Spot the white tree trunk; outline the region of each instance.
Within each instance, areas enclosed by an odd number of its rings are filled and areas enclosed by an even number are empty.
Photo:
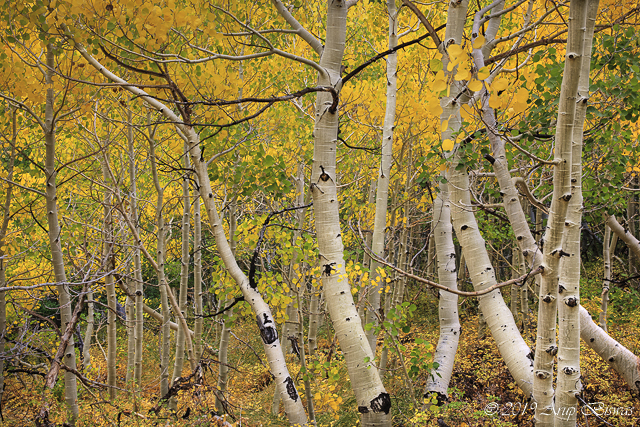
[[[581,337],[589,346],[593,350],[614,369],[618,372],[627,383],[630,389],[635,396],[640,395],[640,358],[635,355],[610,336],[592,320],[591,315],[580,305],[579,313],[580,317]]]
[[[216,408],[219,413],[226,413],[226,397],[228,382],[229,367],[227,366],[228,360],[228,348],[231,329],[231,319],[233,315],[233,307],[222,314],[222,326],[220,336],[219,349],[218,353],[219,367],[217,386],[218,395],[216,395]],[[236,212],[237,206],[237,197],[234,196],[228,208],[229,222],[229,239],[230,249],[233,255],[235,255],[236,247],[236,241],[235,237],[237,226],[237,216]],[[227,301],[221,301],[220,304],[227,304],[226,307],[233,301],[228,299]]]
[[[201,205],[200,194],[196,191],[194,202],[194,293],[194,313],[195,317],[194,326],[194,348],[196,361],[200,361],[203,354],[203,331],[204,321],[203,316],[202,263],[202,238],[201,211]]]
[[[572,161],[571,176],[572,196],[569,202],[565,223],[565,245],[568,256],[562,259],[559,286],[559,294],[558,315],[559,325],[557,390],[555,404],[555,427],[572,427],[576,425],[577,405],[577,395],[581,394],[582,386],[580,380],[580,279],[581,251],[580,244],[583,202],[582,191],[582,153],[583,131],[589,93],[589,80],[592,42],[599,0],[588,0],[585,20],[586,28],[583,33],[582,56],[580,60],[580,75],[577,94],[580,98],[577,104],[572,135]]]
[[[635,253],[636,257],[640,260],[640,241],[633,236],[629,231],[624,229],[612,214],[606,219],[606,223],[611,229],[611,231],[617,235],[619,239],[623,241],[633,253]]]
[[[340,225],[336,179],[336,151],[338,127],[338,113],[331,107],[334,101],[330,94],[320,92],[317,96],[315,115],[316,119],[314,131],[314,158],[311,179],[311,192],[313,197],[317,237],[325,298],[341,349],[342,349],[356,399],[359,412],[363,414],[363,426],[390,426],[390,417],[391,399],[384,387],[376,369],[372,362],[374,357],[365,335],[362,324],[355,306],[346,274]],[[344,0],[333,0],[328,2],[325,48],[319,63],[326,73],[319,73],[318,86],[330,86],[340,90],[340,70],[344,53],[346,33],[347,5]]]
[[[184,175],[182,183],[183,214],[181,226],[181,266],[179,296],[179,308],[183,316],[186,316],[186,308],[188,288],[189,272],[190,255],[189,251],[190,247],[189,243],[190,231],[190,213],[191,209],[190,196],[188,177]],[[185,345],[187,334],[181,327],[177,332],[176,337],[176,349],[173,374],[172,375],[171,384],[173,384],[177,377],[181,377],[184,365]],[[188,155],[188,147],[185,141],[184,148],[184,166],[185,170],[190,170],[190,163]],[[177,400],[174,396],[169,403],[169,407],[172,411],[177,409]]]
[[[396,107],[397,85],[397,53],[394,52],[386,57],[386,103],[381,146],[381,157],[377,183],[375,213],[371,252],[384,259],[385,236],[386,236],[390,175],[393,157],[393,142]],[[371,260],[370,279],[378,282],[369,290],[369,301],[370,305],[367,310],[366,323],[374,325],[367,333],[369,344],[374,355],[376,354],[377,335],[374,328],[378,325],[378,318],[375,314],[380,312],[382,290],[386,287],[385,279],[376,272],[379,266],[376,260]],[[398,18],[395,0],[387,0],[388,22],[388,49],[394,49],[398,43]]]
[[[56,123],[54,119],[54,99],[53,78],[56,67],[53,46],[47,44],[46,61],[48,69],[45,73],[45,79],[48,86],[46,93],[45,116],[45,129],[44,127],[46,153],[45,162],[45,172],[47,216],[51,254],[60,308],[61,326],[64,330],[71,320],[72,312],[71,300],[66,275],[61,246],[58,218],[55,156],[56,150]],[[69,371],[65,371],[65,399],[68,411],[67,422],[74,426],[79,413],[77,402],[77,386],[75,374]],[[73,334],[68,341],[63,360],[64,364],[74,369],[76,368],[76,361]]]
[[[113,272],[115,268],[114,261],[114,243],[113,220],[111,204],[111,190],[107,189],[110,183],[109,174],[107,169],[108,157],[106,146],[102,155],[101,165],[102,167],[103,179],[106,185],[103,202],[103,213],[104,219],[102,235],[103,235],[103,258],[102,262],[104,270],[107,274],[105,278],[105,289],[108,303],[107,318],[107,383],[109,386],[109,395],[110,399],[115,399],[117,395],[117,375],[116,371],[117,359],[117,331],[116,296]]]
[[[134,330],[135,340],[134,373],[134,380],[139,388],[141,385],[142,369],[143,329],[144,325],[143,310],[144,302],[143,304],[144,294],[140,253],[140,243],[134,240],[133,245],[133,275],[135,283],[135,326]],[[128,134],[127,132],[129,163],[129,170],[130,188],[129,195],[130,217],[133,224],[137,231],[137,235],[140,236],[140,230],[138,218],[137,199],[137,178],[134,147],[134,141],[132,118],[132,112],[128,109],[127,114]],[[90,309],[93,310],[93,303],[90,303]]]
[[[451,378],[461,330],[458,314],[458,295],[448,292],[439,291],[439,310],[440,334],[434,357],[434,362],[438,363],[438,367],[432,371],[425,388],[424,396],[428,397],[431,393],[436,393],[438,402],[443,403],[448,396],[447,390]],[[447,183],[441,183],[439,192],[434,202],[432,226],[432,238],[434,239],[437,256],[438,276],[439,283],[453,290],[457,290],[457,278],[455,254],[448,187]]]
[[[166,282],[164,267],[165,262],[166,244],[166,232],[163,212],[164,200],[164,189],[160,183],[156,165],[155,142],[154,138],[155,132],[155,128],[150,128],[149,143],[149,154],[154,185],[156,189],[156,210],[155,214],[157,247],[156,245],[156,261],[157,267],[156,272],[161,298],[161,305],[162,321],[160,351],[160,397],[165,396],[169,389],[170,325],[170,317],[167,290],[168,286]],[[147,116],[148,125],[151,125],[151,112]]]
[[[560,261],[562,257],[570,255],[563,239],[565,227],[565,221],[570,199],[572,198],[571,178],[572,160],[572,139],[575,120],[576,105],[582,61],[586,20],[587,4],[586,0],[575,0],[570,6],[568,38],[564,72],[559,102],[554,154],[557,163],[554,168],[553,183],[553,194],[546,232],[544,236],[543,267],[538,314],[538,325],[535,356],[534,397],[537,403],[535,414],[536,425],[554,425],[554,399],[553,376],[554,357],[557,353],[556,338],[556,322],[558,291],[560,276]]]
[[[601,297],[601,311],[599,319],[599,326],[607,333],[607,316],[609,297],[609,292],[611,276],[611,255],[615,253],[615,247],[617,243],[618,237],[615,233],[613,239],[611,239],[611,229],[608,224],[605,224],[605,230],[603,246],[604,274],[603,287]]]

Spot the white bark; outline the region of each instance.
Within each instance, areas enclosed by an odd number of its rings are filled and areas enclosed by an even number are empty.
[[[605,230],[603,246],[604,276],[603,287],[601,297],[601,312],[599,318],[599,326],[607,333],[607,314],[609,298],[609,292],[611,276],[611,255],[615,253],[615,247],[617,243],[618,237],[615,233],[613,239],[611,239],[611,229],[608,224],[605,224]]]
[[[635,355],[610,336],[592,320],[591,315],[580,305],[579,313],[580,317],[581,337],[589,346],[593,350],[614,369],[618,372],[627,383],[633,394],[637,396],[640,395],[640,358]]]
[[[571,195],[572,142],[578,87],[581,71],[587,8],[585,0],[576,0],[570,4],[569,28],[564,71],[559,102],[554,154],[557,163],[554,168],[553,183],[553,194],[547,227],[544,237],[543,267],[538,314],[538,327],[536,345],[534,385],[534,398],[537,402],[535,418],[537,425],[554,425],[554,399],[553,376],[554,357],[558,350],[556,343],[556,323],[558,290],[560,275],[560,261],[561,257],[570,255],[563,239],[565,232],[565,221]]]
[[[396,108],[397,86],[397,53],[394,52],[386,57],[386,77],[387,81],[386,94],[386,106],[383,127],[380,167],[377,179],[377,187],[373,235],[371,248],[373,253],[378,256],[384,258],[384,252],[387,223],[387,210],[389,193],[390,175],[393,157],[393,136]],[[381,293],[386,285],[383,278],[376,272],[379,266],[376,260],[371,260],[370,279],[378,283],[369,291],[369,301],[370,305],[367,310],[366,323],[374,325],[367,333],[369,344],[374,355],[376,354],[376,347],[378,335],[374,332],[379,320],[376,314],[380,311],[381,299]],[[387,8],[389,20],[388,35],[388,49],[394,49],[398,43],[398,18],[395,0],[387,0]]]
[[[376,368],[371,362],[374,357],[365,335],[362,324],[355,306],[346,274],[340,225],[336,180],[336,147],[338,127],[338,112],[331,109],[333,98],[329,93],[318,93],[315,112],[316,120],[314,131],[314,158],[311,179],[311,191],[314,202],[314,208],[320,263],[323,267],[322,281],[327,304],[340,346],[343,352],[354,392],[359,412],[363,414],[363,426],[390,426],[389,412],[391,407],[391,400],[382,383]],[[318,86],[330,86],[340,90],[340,70],[344,53],[346,33],[347,5],[343,0],[328,1],[325,48],[319,65],[327,72],[318,74]]]
[[[87,325],[85,333],[84,345],[83,352],[83,367],[86,372],[91,365],[91,355],[90,351],[91,343],[93,335],[94,327],[94,298],[93,291],[90,287],[88,290],[86,304],[87,302]]]
[[[194,203],[194,294],[194,313],[195,317],[194,326],[194,348],[196,361],[200,361],[203,354],[203,331],[204,321],[203,316],[202,263],[202,238],[201,211],[201,205],[200,194],[196,191]]]
[[[72,314],[71,300],[67,281],[60,240],[60,228],[58,218],[56,176],[56,123],[54,119],[54,98],[53,79],[55,67],[55,60],[53,46],[47,44],[46,61],[48,68],[45,73],[45,80],[48,86],[46,93],[44,130],[46,151],[45,164],[45,175],[47,218],[49,239],[52,261],[60,308],[61,325],[63,329],[70,323]],[[73,426],[78,418],[79,410],[77,402],[77,386],[75,374],[66,370],[64,375],[65,387],[65,400],[68,412],[66,421]],[[74,369],[76,368],[76,360],[73,334],[67,344],[63,359],[64,364]]]
[[[114,279],[112,274],[108,274],[105,278],[105,287],[108,305],[107,316],[107,383],[109,386],[109,395],[110,399],[115,399],[117,395],[117,380],[116,376],[117,352],[117,332],[116,297]],[[104,219],[102,235],[103,237],[103,268],[105,272],[110,272],[115,270],[113,251],[114,247],[113,218],[111,208],[111,190],[106,189],[109,187],[109,174],[107,169],[108,157],[107,149],[105,146],[101,161],[103,177],[106,185],[104,192],[103,207],[103,215]]]
[[[156,165],[155,142],[154,138],[155,134],[155,128],[150,128],[149,143],[149,154],[154,185],[156,189],[156,210],[155,214],[156,230],[156,263],[157,267],[156,272],[161,298],[162,326],[161,331],[160,356],[160,397],[166,395],[169,389],[169,364],[170,342],[170,318],[166,278],[164,269],[166,249],[166,234],[163,210],[164,202],[164,189],[160,183]],[[147,118],[148,125],[151,125],[151,113],[148,113]]]
[[[227,366],[228,360],[228,348],[231,329],[231,319],[233,315],[233,307],[223,314],[218,354],[219,366],[217,385],[218,394],[216,396],[216,408],[220,414],[226,412],[226,395],[228,383],[229,366]],[[235,255],[236,247],[236,242],[235,235],[237,227],[237,218],[236,214],[237,204],[237,197],[234,196],[228,208],[229,222],[229,237],[230,249],[233,255]],[[232,301],[228,300],[220,303],[229,305]],[[276,394],[278,392],[276,387]]]
[[[438,363],[438,367],[432,371],[425,388],[424,394],[425,398],[432,393],[436,393],[438,402],[443,403],[448,396],[447,390],[451,377],[461,329],[458,314],[458,295],[449,292],[439,291],[439,310],[440,334],[434,357],[434,362]],[[434,239],[437,256],[438,276],[438,282],[451,289],[457,290],[457,277],[450,204],[447,184],[441,182],[440,191],[435,199],[433,208],[432,237]]]
[[[636,257],[640,260],[640,241],[633,236],[629,231],[624,229],[612,214],[606,219],[606,223],[611,229],[611,231],[617,235],[619,239],[623,241],[633,253],[635,253]]]
[[[191,209],[189,185],[187,176],[183,176],[182,184],[183,214],[181,226],[181,266],[179,296],[179,307],[183,316],[186,316],[186,308],[189,276],[190,248],[189,242],[190,232],[190,213]],[[171,382],[173,384],[177,377],[181,377],[184,365],[185,343],[187,333],[181,328],[177,330],[176,339],[176,348],[174,366]],[[188,147],[185,141],[184,154],[184,165],[185,171],[190,169],[190,164],[188,154]],[[169,403],[169,408],[173,410],[177,410],[177,400],[173,397]]]
[[[133,245],[133,276],[135,284],[135,321],[134,334],[135,344],[134,367],[134,379],[139,388],[141,385],[142,370],[143,332],[144,323],[143,312],[143,302],[144,294],[140,253],[140,242],[134,240]],[[134,147],[134,140],[132,118],[132,112],[128,109],[127,114],[128,133],[127,134],[129,163],[129,170],[130,188],[129,195],[130,217],[139,237],[140,231],[138,218],[137,199],[137,180]],[[90,309],[93,310],[93,303],[90,303]]]
[[[589,93],[589,81],[592,41],[599,0],[588,0],[585,21],[586,27],[583,33],[583,41],[578,92],[580,99],[576,107],[575,120],[572,135],[572,160],[571,179],[572,193],[565,222],[565,245],[568,256],[562,259],[559,287],[561,301],[558,309],[559,325],[557,389],[554,414],[556,427],[571,427],[576,425],[577,403],[576,396],[581,393],[582,387],[580,380],[580,317],[579,313],[581,252],[580,245],[583,201],[582,192],[582,153],[583,131]]]

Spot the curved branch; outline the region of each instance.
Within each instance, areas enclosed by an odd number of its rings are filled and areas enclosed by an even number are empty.
[[[548,208],[535,198],[530,191],[524,178],[520,177],[513,177],[512,180],[515,185],[520,189],[522,194],[529,200],[531,204],[542,210],[546,214],[548,214]]]

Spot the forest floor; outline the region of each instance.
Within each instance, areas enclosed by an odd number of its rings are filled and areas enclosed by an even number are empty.
[[[393,426],[532,426],[534,412],[509,374],[490,333],[479,340],[477,331],[478,317],[474,309],[462,303],[461,314],[462,331],[448,400],[441,408],[420,400],[428,372],[421,372],[413,378],[412,385],[420,409],[414,409],[408,386],[397,357],[391,355],[385,385],[392,396]],[[119,388],[116,400],[110,400],[105,390],[78,383],[80,412],[79,426],[137,426],[158,425],[211,426],[222,425],[215,415],[215,388],[218,369],[214,358],[204,360],[204,380],[202,385],[187,384],[178,397],[178,410],[174,415],[158,402],[159,384],[157,369],[159,361],[157,325],[149,323],[145,336],[143,387],[141,393],[134,393],[124,383],[126,356],[126,341],[122,340],[118,355]],[[252,321],[236,325],[229,349],[231,369],[227,408],[232,415],[224,417],[233,426],[287,426],[282,408],[277,416],[271,414],[275,386],[267,369],[258,334]],[[623,379],[592,351],[583,344],[581,358],[583,398],[598,415],[582,404],[578,409],[578,426],[640,426],[640,401],[630,393]],[[355,401],[341,355],[333,345],[333,332],[325,327],[320,335],[318,353],[307,361],[318,426],[350,427],[358,424]],[[15,371],[7,377],[2,410],[4,426],[30,426],[42,403],[42,376]],[[424,295],[417,300],[418,307],[409,332],[398,335],[398,343],[404,346],[403,356],[407,364],[428,363],[438,338],[438,326],[435,320],[436,299]],[[640,354],[640,312],[637,305],[624,307],[622,302],[617,311],[613,306],[609,333],[636,355]],[[100,345],[92,347],[93,367],[85,373],[92,381],[106,383],[105,340],[99,332]],[[59,379],[51,394],[50,420],[62,424],[64,418],[63,381]],[[306,402],[299,362],[295,355],[289,353],[287,360],[300,394]],[[532,313],[525,339],[530,346],[534,344],[535,317]],[[598,311],[599,299],[586,297],[582,303],[593,313]]]

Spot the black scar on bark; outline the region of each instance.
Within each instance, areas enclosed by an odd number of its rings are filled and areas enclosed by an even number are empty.
[[[378,413],[383,412],[388,415],[391,405],[390,394],[383,392],[375,398],[371,400],[370,405],[373,411]]]
[[[294,382],[291,377],[287,377],[285,380],[286,388],[288,394],[291,399],[295,402],[297,402],[298,396],[294,383]]]
[[[259,328],[262,339],[265,344],[271,344],[277,340],[277,331],[273,327],[264,325],[272,322],[265,313],[263,314],[265,319],[264,324],[259,315],[255,317]]]
[[[369,412],[369,409],[365,406],[358,406],[358,412],[363,413],[361,414],[365,414]]]

